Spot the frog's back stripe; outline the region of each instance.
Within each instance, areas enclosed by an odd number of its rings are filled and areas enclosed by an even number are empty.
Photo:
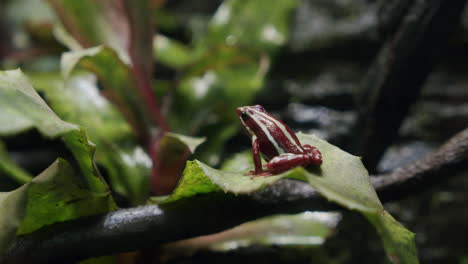
[[[300,152],[304,152],[303,148],[301,146],[299,141],[292,131],[285,126],[282,122],[275,118],[270,115],[270,114],[253,109],[252,111],[253,111],[260,116],[261,116],[269,121],[274,123],[281,131],[282,133],[295,148]],[[270,140],[274,140],[275,142],[274,141],[275,146],[277,146],[281,148],[281,152],[277,151],[281,154],[285,152],[273,138],[264,124],[257,124],[261,127],[263,126],[262,130],[267,130],[270,135],[269,139]],[[270,139],[271,136],[272,139]]]
[[[285,151],[280,147],[278,143],[271,134],[270,132],[264,123],[259,120],[255,118],[250,119],[259,127],[268,140],[273,146],[276,151],[277,151],[277,155],[285,153]],[[258,111],[254,111],[257,113],[258,113]],[[271,121],[271,119],[267,119],[270,121]]]

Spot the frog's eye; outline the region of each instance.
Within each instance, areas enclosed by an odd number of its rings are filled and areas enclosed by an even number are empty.
[[[247,113],[246,111],[242,111],[241,114],[241,118],[245,120],[249,118],[250,117]]]

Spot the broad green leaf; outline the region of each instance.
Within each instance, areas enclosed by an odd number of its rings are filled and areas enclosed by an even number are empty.
[[[2,108],[0,112],[0,135],[4,136],[13,135],[34,128],[38,129],[41,134],[49,138],[54,138],[65,134],[71,131],[78,130],[77,126],[63,121],[52,111],[38,94],[34,90],[29,81],[20,70],[14,70],[12,71],[0,71],[0,104]]]
[[[13,179],[19,183],[23,184],[28,182],[32,179],[32,175],[31,175],[26,171],[14,163],[14,161],[10,158],[6,149],[2,141],[0,141],[0,172]]]
[[[84,131],[81,131],[79,127],[75,125],[62,120],[51,110],[40,96],[36,92],[24,74],[19,70],[11,71],[0,71],[0,101],[3,111],[0,112],[0,124],[8,124],[0,126],[0,136],[7,136],[23,132],[32,128],[36,128],[43,136],[50,138],[55,138],[60,136],[64,142],[73,154],[84,176],[84,180],[88,183],[89,187],[97,191],[107,191],[107,186],[102,181],[96,171],[93,163],[94,145],[88,139]]]
[[[379,213],[383,208],[371,183],[366,169],[362,163],[360,158],[343,151],[337,147],[332,145],[325,141],[320,139],[314,135],[309,135],[298,133],[298,137],[302,144],[309,144],[316,147],[321,151],[323,159],[323,163],[320,168],[312,171],[308,175],[308,182],[323,195],[329,199],[342,205],[350,209],[354,209],[363,212],[372,212]]]
[[[364,214],[376,228],[379,232],[385,248],[390,259],[395,263],[418,263],[414,235],[391,217],[385,210],[379,200],[370,182],[368,173],[359,158],[345,152],[340,149],[313,135],[299,133],[298,137],[302,144],[309,144],[318,148],[322,152],[323,163],[320,167],[312,168],[307,171],[300,167],[275,176],[251,178],[243,175],[243,172],[229,172],[214,169],[198,161],[188,162],[184,174],[177,188],[167,200],[161,203],[171,203],[197,195],[218,192],[228,192],[237,195],[241,194],[248,195],[265,187],[285,177],[306,180],[322,195],[328,199],[350,209],[356,210]],[[232,160],[223,167],[232,169],[236,161]],[[240,155],[236,157],[245,161],[245,155]]]
[[[36,177],[28,184],[27,191],[27,197],[26,214],[17,232],[19,235],[29,233],[40,228],[40,227],[54,223],[91,215],[107,212],[111,209],[115,208],[110,192],[94,192],[86,188],[79,176],[65,160],[59,159],[43,172]]]
[[[109,175],[110,183],[115,191],[128,198],[135,204],[143,202],[147,197],[149,193],[148,185],[150,172],[152,164],[150,159],[143,149],[139,146],[131,128],[123,117],[106,98],[101,95],[97,86],[97,81],[94,75],[82,72],[70,76],[66,81],[62,80],[59,74],[45,74],[35,75],[31,78],[38,90],[44,92],[53,110],[63,119],[80,125],[86,128],[92,141],[97,144],[96,161],[105,167]]]
[[[115,206],[106,183],[102,179],[94,164],[93,158],[94,152],[94,145],[89,141],[85,131],[74,125],[61,120],[46,104],[36,92],[20,70],[0,72],[0,102],[3,108],[7,110],[0,113],[0,124],[15,124],[3,126],[10,129],[0,130],[0,136],[10,135],[22,132],[31,128],[36,128],[43,135],[50,138],[60,137],[73,155],[73,161],[80,171],[73,171],[65,161],[59,161],[55,163],[39,176],[35,177],[32,181],[14,191],[1,194],[0,209],[0,225],[8,227],[0,236],[2,243],[0,250],[5,248],[19,227],[20,233],[30,232],[48,224],[112,210]],[[77,192],[67,189],[67,183],[76,186]],[[36,187],[43,183],[45,188]],[[21,120],[16,124],[16,120]]]
[[[199,161],[189,161],[184,171],[183,176],[174,192],[162,203],[169,203],[201,194],[206,194],[214,192],[219,192],[232,193],[236,195],[245,194],[249,194],[272,184],[285,177],[306,177],[303,168],[297,168],[281,174],[269,177],[259,177],[253,178],[238,172],[226,172],[215,169]]]
[[[66,161],[59,159],[43,172],[28,183],[13,191],[5,193],[0,193],[0,226],[2,231],[0,234],[0,252],[6,249],[11,241],[16,235],[27,234],[49,224],[106,212],[115,207],[110,192],[94,192],[88,189],[83,183],[81,179]]]
[[[245,223],[231,229],[219,233],[171,243],[165,246],[166,249],[173,250],[179,249],[185,251],[193,252],[194,250],[207,249],[218,251],[227,251],[254,245],[279,246],[318,246],[323,244],[326,239],[333,233],[334,229],[341,219],[341,214],[334,212],[304,212],[304,213],[293,215],[276,215]]]

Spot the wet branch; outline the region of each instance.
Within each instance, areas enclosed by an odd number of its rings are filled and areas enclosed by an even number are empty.
[[[18,237],[6,254],[0,258],[0,263],[65,263],[86,258],[152,247],[159,244],[218,232],[257,218],[273,214],[297,213],[309,210],[336,210],[338,206],[328,202],[306,183],[289,180],[283,180],[261,192],[249,197],[236,197],[223,194],[216,194],[201,196],[169,206],[152,205],[120,210],[102,215],[55,224],[24,236]],[[423,159],[396,170],[385,177],[376,176],[370,178],[383,202],[402,198],[410,189],[412,193],[423,190],[437,182],[444,180],[460,171],[468,168],[468,127]]]

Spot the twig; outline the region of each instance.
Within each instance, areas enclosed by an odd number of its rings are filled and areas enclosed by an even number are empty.
[[[410,193],[412,194],[419,190],[424,190],[429,186],[446,179],[446,177],[456,174],[456,172],[468,167],[468,128],[456,135],[438,149],[422,159],[409,165],[395,170],[389,174],[371,178],[374,186],[378,192],[381,199],[385,201],[397,199]]]
[[[378,19],[378,29],[379,33],[385,37],[393,34],[398,28],[412,5],[414,4],[415,0],[382,0],[379,2]]]
[[[1,264],[22,263],[65,263],[69,261],[145,248],[172,241],[215,233],[245,222],[272,214],[285,213],[297,213],[309,210],[324,210],[337,209],[337,206],[326,201],[308,184],[290,180],[284,180],[251,197],[236,197],[223,194],[216,194],[201,196],[170,206],[160,206],[152,205],[120,210],[103,215],[55,224],[27,235],[18,237],[10,249],[0,259]],[[445,180],[461,169],[468,169],[468,128],[452,138],[445,144],[425,158],[398,170],[385,177],[372,177],[372,181],[383,201],[396,200],[406,193],[398,191],[412,185],[412,192],[423,189],[439,180]],[[393,191],[397,195],[388,195]]]
[[[437,63],[438,60],[446,49],[446,45],[452,33],[457,28],[466,0],[447,1],[443,0],[427,0],[425,1],[414,1],[398,30],[394,37],[387,41],[364,80],[362,86],[363,90],[361,114],[357,126],[358,135],[362,140],[358,141],[357,151],[363,158],[364,163],[369,170],[373,171],[387,147],[391,144],[396,137],[400,126],[410,107],[416,100],[424,82]]]

